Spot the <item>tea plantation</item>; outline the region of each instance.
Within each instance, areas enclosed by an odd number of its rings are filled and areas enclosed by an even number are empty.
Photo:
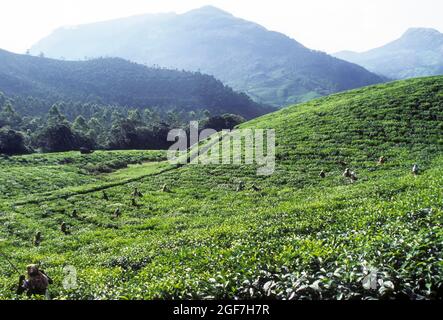
[[[253,298],[296,299],[441,299],[443,294],[443,76],[390,83],[334,95],[291,107],[243,124],[242,128],[275,128],[277,137],[276,170],[272,176],[257,176],[255,165],[190,165],[179,167],[169,165],[162,151],[97,152],[91,155],[73,153],[21,156],[0,160],[0,248],[21,271],[30,263],[38,263],[55,280],[49,291],[51,299],[249,299]],[[0,299],[19,299],[12,289],[19,277],[5,259],[0,257]],[[346,167],[355,171],[359,179],[353,183],[341,175]],[[66,286],[66,266],[74,266],[76,280]],[[33,246],[32,239],[37,230],[42,232],[43,240],[39,247]],[[59,230],[62,221],[70,226],[71,234],[66,236]],[[420,172],[416,177],[410,172],[414,164],[419,164]],[[381,155],[388,159],[384,165],[376,164]],[[142,194],[133,201],[135,188]],[[325,179],[318,176],[322,169],[326,174]],[[241,181],[246,187],[238,190]],[[121,216],[114,214],[119,207]]]

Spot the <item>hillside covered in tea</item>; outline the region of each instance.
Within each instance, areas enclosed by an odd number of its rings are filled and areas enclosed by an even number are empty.
[[[37,263],[55,279],[49,291],[53,299],[203,299],[218,298],[337,299],[364,299],[379,298],[434,299],[443,297],[443,196],[441,189],[443,182],[443,76],[402,81],[369,87],[317,99],[305,104],[293,106],[240,125],[241,128],[265,128],[277,130],[276,172],[269,177],[256,176],[256,165],[171,166],[163,160],[165,155],[150,151],[135,153],[122,152],[119,157],[127,164],[107,170],[89,170],[115,157],[105,152],[83,156],[71,153],[18,156],[1,159],[0,231],[1,249],[22,271],[28,263]],[[17,282],[17,275],[4,259],[0,259],[0,298],[16,298],[10,287]],[[65,266],[74,266],[78,285],[64,290]],[[68,175],[57,189],[49,187],[54,176],[48,174],[61,169]],[[349,167],[359,178],[354,183],[341,175]],[[32,245],[32,238],[37,231],[42,232],[43,240],[38,247]],[[69,225],[71,233],[65,236],[59,229],[62,221]],[[421,168],[416,176],[410,171],[415,163]],[[382,155],[387,160],[382,164],[376,163]],[[325,178],[318,176],[323,169]]]

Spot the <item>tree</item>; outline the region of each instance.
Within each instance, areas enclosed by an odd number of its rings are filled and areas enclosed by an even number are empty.
[[[145,109],[143,112],[144,123],[151,125],[149,126],[153,126],[160,123],[161,119],[161,116],[157,110],[153,109]]]
[[[40,127],[44,125],[44,122],[42,118],[38,117],[24,117],[22,121],[21,128],[21,130],[26,131],[28,130],[34,133],[35,132],[37,132]]]
[[[24,135],[19,132],[9,129],[0,129],[0,153],[11,155],[14,154],[21,154],[29,152],[25,146],[25,140]]]
[[[170,128],[179,128],[181,124],[180,117],[180,115],[178,111],[174,110],[175,111],[169,111],[167,114],[167,122]]]
[[[109,119],[113,124],[124,119],[124,117],[122,113],[116,110],[114,110],[110,116],[110,119]]]
[[[120,120],[115,122],[111,128],[109,140],[108,144],[110,148],[115,149],[137,149],[137,142],[138,138],[135,123],[129,119]]]
[[[66,117],[63,115],[61,113],[58,106],[57,105],[53,105],[50,109],[48,113],[47,125],[50,126],[66,123]]]
[[[0,91],[0,107],[1,107],[5,104],[6,100],[6,98],[4,94],[2,94],[4,93]]]
[[[188,115],[189,119],[194,120],[197,118],[197,115],[195,111],[192,111],[188,112]]]
[[[224,129],[229,129],[229,130],[233,129],[238,125],[246,121],[243,117],[237,115],[229,114],[225,114],[221,116],[217,116],[209,118],[204,124],[203,129],[213,129],[217,131],[220,131]]]
[[[43,151],[52,152],[58,152],[67,151],[75,149],[78,145],[74,134],[69,126],[65,124],[53,124],[44,128],[36,137],[34,143],[37,147],[42,148]]]
[[[0,126],[9,126],[13,128],[16,128],[21,124],[22,120],[20,116],[15,110],[10,102],[6,102],[0,113]]]
[[[86,120],[83,116],[78,116],[75,120],[72,126],[72,129],[76,131],[80,132],[84,134],[88,134],[87,133],[90,129]]]
[[[143,118],[139,110],[135,109],[137,110],[130,110],[128,113],[128,119],[132,121],[139,126],[143,124]]]
[[[210,111],[206,109],[206,110],[203,111],[203,113],[206,118],[210,118],[211,114],[211,112]]]
[[[48,116],[48,120],[45,127],[33,137],[33,143],[35,146],[40,148],[44,151],[53,152],[59,152],[72,150],[76,150],[82,147],[93,149],[96,145],[94,139],[87,135],[87,132],[78,131],[72,130],[70,124],[63,115],[61,115],[56,106],[53,106],[50,111]],[[76,123],[80,126],[83,124],[86,125],[86,121],[80,120]]]

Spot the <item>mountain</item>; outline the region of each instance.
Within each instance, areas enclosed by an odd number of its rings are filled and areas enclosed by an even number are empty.
[[[406,31],[402,37],[384,46],[366,52],[360,53],[349,51],[343,51],[335,54],[336,57],[361,65],[373,72],[395,79],[403,79],[416,77],[438,75],[443,74],[443,34],[434,29],[422,28],[413,28]]]
[[[33,46],[30,51],[35,56],[42,52],[49,57],[73,60],[102,56],[119,57],[144,64],[195,71],[201,71],[215,76],[236,90],[243,91],[257,101],[276,106],[287,105],[336,92],[382,82],[382,78],[369,72],[361,67],[335,58],[321,52],[311,50],[294,40],[280,33],[270,31],[255,23],[239,19],[228,13],[213,7],[205,7],[179,15],[172,13],[143,15],[116,20],[59,29]]]
[[[148,67],[118,58],[103,58],[86,61],[65,61],[15,54],[0,49],[0,90],[9,96],[21,96],[55,100],[66,99],[83,102],[94,102],[102,104],[111,104],[141,108],[156,107],[163,109],[178,109],[182,111],[208,110],[213,114],[233,113],[248,118],[256,117],[272,110],[271,108],[262,106],[254,102],[244,94],[236,92],[211,76],[193,72],[186,72]]]

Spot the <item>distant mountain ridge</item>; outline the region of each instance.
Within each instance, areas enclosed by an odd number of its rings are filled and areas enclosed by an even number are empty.
[[[406,31],[402,37],[384,46],[361,53],[349,51],[344,51],[334,54],[336,57],[361,65],[371,71],[394,79],[402,79],[423,76],[443,75],[443,34],[434,29],[428,28],[411,28]]]
[[[77,60],[85,57],[98,57],[102,56],[119,57],[144,64],[202,72],[213,75],[235,89],[246,93],[257,101],[276,106],[288,105],[331,93],[382,82],[383,79],[359,66],[337,59],[321,52],[311,50],[294,40],[280,33],[269,31],[258,24],[237,18],[226,12],[211,6],[198,9],[179,15],[172,13],[143,15],[110,21],[59,29],[33,46],[30,53],[37,55],[41,52],[50,57]]]
[[[153,107],[167,109],[177,109],[185,111],[209,110],[213,115],[228,113],[237,114],[249,119],[270,112],[272,108],[260,105],[252,101],[247,95],[236,92],[211,76],[198,73],[186,72],[171,70],[150,68],[118,58],[105,58],[86,61],[64,61],[10,53],[0,49],[0,90],[9,96],[19,96],[39,98],[67,99],[82,102],[108,104],[141,108]]]

